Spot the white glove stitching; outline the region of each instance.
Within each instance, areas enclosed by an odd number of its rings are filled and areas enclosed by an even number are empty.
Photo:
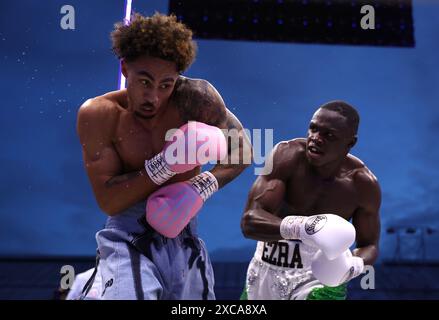
[[[218,182],[216,178],[211,172],[207,171],[206,171],[190,179],[192,185],[195,189],[200,195],[204,202],[209,198],[218,190],[219,186]]]
[[[151,159],[145,161],[145,169],[152,181],[157,185],[161,185],[173,177],[176,173],[171,170],[165,160],[162,152],[155,156]]]

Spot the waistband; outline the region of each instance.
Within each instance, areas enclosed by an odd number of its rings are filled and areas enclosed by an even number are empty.
[[[293,268],[302,269],[311,267],[312,259],[318,249],[305,244],[298,240],[280,240],[278,241],[266,242],[258,241],[254,257],[258,261],[267,263],[267,264],[281,268],[285,268],[289,269]]]
[[[138,203],[114,216],[108,217],[107,222],[106,220],[105,228],[110,229],[115,229],[123,231],[128,233],[135,234],[144,234],[146,233],[155,234],[158,236],[165,238],[165,237],[159,234],[147,223],[146,218],[146,201],[142,201]],[[178,237],[185,236],[198,237],[197,230],[197,217],[194,217],[184,229]]]

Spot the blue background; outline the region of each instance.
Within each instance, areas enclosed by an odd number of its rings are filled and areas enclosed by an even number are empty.
[[[356,106],[361,116],[359,141],[352,153],[362,159],[379,179],[383,191],[382,218],[381,259],[395,259],[397,235],[401,237],[399,252],[406,259],[438,260],[439,232],[425,235],[421,227],[439,227],[438,202],[439,184],[437,136],[439,132],[439,42],[439,4],[432,1],[415,1],[413,8],[416,48],[400,48],[328,45],[264,43],[200,40],[197,60],[185,75],[209,80],[220,92],[229,108],[240,118],[246,128],[274,128],[274,142],[304,136],[309,121],[315,109],[324,102],[341,98]],[[96,247],[94,235],[105,223],[106,216],[98,208],[82,164],[81,148],[75,130],[77,108],[87,99],[116,89],[118,80],[118,62],[112,53],[109,35],[115,22],[123,19],[124,1],[1,1],[0,6],[0,61],[2,97],[0,112],[0,135],[2,144],[0,158],[0,256],[57,255],[70,256],[93,255]],[[251,255],[255,242],[242,237],[239,224],[248,191],[255,178],[253,167],[210,199],[199,216],[199,230],[214,260],[246,261]],[[167,14],[167,1],[134,1],[134,10],[149,15],[156,10]],[[76,13],[76,30],[62,30],[60,8],[65,4],[73,5]],[[386,229],[393,226],[418,226],[414,234],[386,234]],[[423,240],[425,245],[425,255],[419,252]]]

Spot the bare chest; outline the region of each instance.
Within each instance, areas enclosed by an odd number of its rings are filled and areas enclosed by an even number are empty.
[[[347,219],[351,218],[358,205],[358,197],[352,176],[348,176],[343,178],[336,178],[331,181],[325,181],[305,174],[303,176],[290,179],[287,185],[286,198],[287,207],[289,214],[312,215],[322,213],[330,213],[337,214]]]
[[[113,140],[115,148],[123,165],[125,173],[126,172],[143,168],[145,160],[149,159],[158,153],[163,149],[165,142],[165,137],[167,130],[175,128],[179,128],[183,123],[178,114],[174,115],[168,114],[154,129],[150,130],[145,129],[132,115],[127,114],[122,116],[117,126]]]

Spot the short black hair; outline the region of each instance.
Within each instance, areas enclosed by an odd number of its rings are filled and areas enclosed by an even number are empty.
[[[335,100],[326,103],[319,107],[322,109],[338,112],[341,115],[345,117],[348,123],[352,128],[356,136],[358,130],[360,119],[359,115],[357,111],[353,106],[346,102],[341,100]]]

